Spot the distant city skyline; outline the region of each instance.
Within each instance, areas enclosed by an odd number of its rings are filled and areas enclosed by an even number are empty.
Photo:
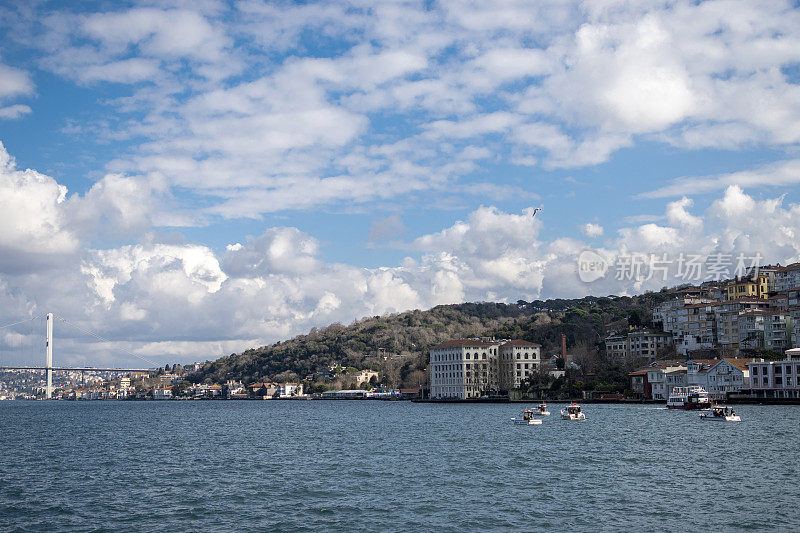
[[[610,265],[634,254],[761,256],[764,263],[800,261],[800,11],[794,2],[456,2],[151,2],[59,4],[0,2],[0,325],[51,311],[109,339],[110,344],[163,364],[204,360],[290,337],[335,322],[462,301],[507,301],[635,293],[676,283],[608,274],[587,284],[578,276],[578,257],[587,250]],[[79,346],[62,339],[60,363],[134,364],[105,345]],[[41,339],[0,329],[0,350]]]

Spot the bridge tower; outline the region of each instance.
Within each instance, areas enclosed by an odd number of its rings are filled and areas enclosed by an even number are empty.
[[[53,355],[53,313],[48,313],[46,316],[46,359],[45,363],[46,375],[46,399],[52,399],[52,377]]]

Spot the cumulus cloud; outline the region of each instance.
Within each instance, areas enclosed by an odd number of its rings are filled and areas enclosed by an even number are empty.
[[[600,236],[604,234],[604,229],[601,225],[593,223],[587,223],[581,226],[581,232],[586,236],[592,238]]]

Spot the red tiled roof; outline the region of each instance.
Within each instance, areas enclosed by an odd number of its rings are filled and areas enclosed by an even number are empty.
[[[515,340],[510,340],[502,344],[501,346],[511,346],[532,347],[541,347],[540,344],[530,342],[523,340],[517,339],[513,339]]]
[[[725,358],[724,360],[741,370],[747,370],[747,364],[755,360],[748,358]]]

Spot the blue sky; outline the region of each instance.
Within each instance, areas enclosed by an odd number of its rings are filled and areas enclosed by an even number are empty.
[[[458,301],[527,299],[635,292],[658,287],[656,281],[603,279],[589,287],[578,279],[575,259],[581,250],[596,249],[612,263],[624,253],[760,253],[770,262],[798,261],[800,101],[800,12],[791,2],[449,2],[207,2],[0,3],[0,106],[1,178],[0,288],[7,318],[54,309],[136,352],[157,359],[203,358],[283,338],[337,321]],[[59,289],[44,291],[41,276],[58,276]]]

